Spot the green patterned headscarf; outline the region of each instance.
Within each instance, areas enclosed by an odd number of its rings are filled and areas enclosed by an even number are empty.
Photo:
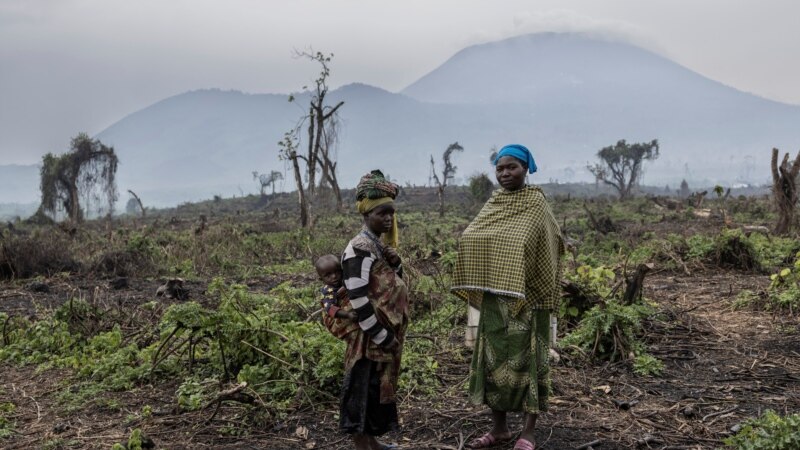
[[[369,173],[362,176],[356,188],[356,199],[361,200],[365,198],[370,199],[377,199],[385,197],[396,198],[398,191],[398,186],[386,179],[383,173],[379,170],[374,170]]]
[[[356,196],[357,200],[356,205],[359,213],[365,214],[378,206],[385,204],[392,203],[396,197],[398,192],[398,186],[392,182],[388,181],[380,170],[374,170],[369,173],[362,176],[356,188]],[[397,217],[395,214],[392,229],[388,232],[383,234],[383,240],[386,245],[396,248],[399,243],[399,234],[397,222]]]
[[[463,233],[459,241],[459,251],[451,289],[454,294],[479,308],[484,292],[490,292],[505,298],[518,299],[511,307],[512,314],[516,316],[525,306],[537,309],[554,309],[559,298],[561,270],[561,258],[564,252],[564,246],[559,227],[540,188],[527,186],[517,191],[496,190],[476,217]]]

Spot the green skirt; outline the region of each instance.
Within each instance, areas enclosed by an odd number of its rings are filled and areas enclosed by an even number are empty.
[[[470,400],[475,404],[485,404],[496,411],[519,411],[536,414],[547,410],[550,390],[550,381],[548,360],[550,336],[549,310],[535,310],[531,308],[523,308],[516,317],[510,317],[509,304],[517,299],[507,300],[486,292],[483,297],[476,344],[472,359],[469,386]]]

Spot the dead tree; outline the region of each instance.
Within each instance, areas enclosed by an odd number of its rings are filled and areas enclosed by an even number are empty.
[[[311,215],[311,208],[307,198],[304,183],[303,183],[299,161],[304,160],[308,165],[308,161],[304,156],[297,153],[296,129],[285,132],[284,139],[279,144],[280,149],[279,158],[287,161],[292,165],[298,196],[300,212],[300,220],[302,228],[310,228],[312,224]]]
[[[337,202],[341,208],[342,202],[338,181],[335,175],[336,165],[331,149],[335,147],[337,121],[335,119],[337,112],[344,102],[340,101],[334,107],[325,104],[329,88],[327,82],[330,73],[329,64],[334,54],[326,55],[322,53],[296,52],[296,56],[309,59],[320,64],[322,68],[318,77],[314,82],[314,88],[311,92],[308,113],[301,117],[296,127],[288,132],[281,143],[281,159],[289,160],[292,164],[301,204],[301,225],[307,229],[313,225],[312,206],[316,198],[317,176],[318,165],[323,169],[324,182],[329,183],[337,197]],[[307,126],[307,151],[305,155],[299,154],[300,132],[304,125]],[[306,185],[304,185],[299,161],[304,160]],[[292,94],[288,100],[292,102],[296,99]]]
[[[441,180],[436,173],[434,159],[432,154],[430,160],[432,177],[436,183],[437,187],[437,192],[439,203],[439,208],[440,216],[444,216],[445,211],[444,206],[445,189],[449,180],[453,178],[457,169],[452,163],[451,158],[453,151],[463,151],[463,147],[458,144],[458,142],[449,145],[443,154],[443,158],[444,166]]]
[[[320,148],[319,162],[322,173],[320,183],[321,185],[325,183],[330,186],[337,203],[337,208],[340,212],[344,210],[344,206],[336,172],[337,164],[336,156],[331,153],[335,149],[338,139],[338,134],[339,126],[338,115],[333,114],[324,126],[323,140],[323,144]]]
[[[255,171],[252,172],[253,178],[259,183],[260,189],[260,194],[262,198],[266,196],[266,188],[270,186],[272,187],[272,194],[274,198],[275,192],[275,186],[276,182],[283,179],[283,175],[281,172],[273,170],[268,174],[265,173],[261,174],[259,172]]]
[[[111,215],[117,196],[115,178],[118,160],[113,148],[105,146],[99,140],[91,139],[86,133],[81,133],[71,140],[71,147],[68,152],[57,156],[50,153],[44,154],[41,172],[40,188],[42,197],[40,212],[55,215],[59,207],[63,207],[71,221],[78,223],[84,219],[84,210],[79,203],[81,198],[107,202],[107,215]]]
[[[797,182],[798,173],[800,173],[800,151],[791,165],[791,167],[789,162],[790,154],[786,153],[780,165],[778,165],[779,150],[773,147],[771,163],[773,182],[772,190],[774,199],[777,207],[779,216],[775,229],[775,234],[786,234],[790,232],[793,226],[795,213],[795,207],[798,201]]]
[[[146,212],[142,202],[138,195],[133,192],[132,190],[128,190],[128,193],[130,193],[137,203],[139,207],[141,213],[141,217],[145,219],[146,213]]]
[[[335,160],[332,165],[330,148],[335,144],[337,122],[333,119],[344,102],[340,101],[334,106],[329,106],[324,103],[329,89],[327,82],[330,75],[330,69],[328,65],[334,54],[326,55],[320,52],[312,53],[298,51],[297,56],[306,58],[320,64],[321,68],[319,76],[315,79],[309,106],[309,114],[301,118],[301,122],[308,120],[307,162],[308,194],[313,197],[316,192],[316,173],[317,165],[322,167],[323,173],[335,171]],[[332,183],[330,176],[326,181],[331,183],[335,191],[340,191],[337,183],[334,188],[335,176]]]

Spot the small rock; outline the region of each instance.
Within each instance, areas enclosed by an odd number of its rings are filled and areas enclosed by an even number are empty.
[[[183,287],[184,280],[179,278],[170,279],[163,285],[158,288],[156,292],[157,297],[163,296],[172,299],[185,300],[189,298],[189,293],[187,289]]]
[[[124,289],[130,287],[129,279],[126,277],[119,277],[109,282],[109,286],[113,289],[118,290]]]
[[[628,410],[640,402],[637,400],[626,401],[622,400],[612,399],[612,401],[618,409],[625,411]]]
[[[741,430],[742,426],[741,424],[734,424],[730,429],[731,433],[737,433]]]
[[[33,281],[29,283],[24,287],[29,291],[33,292],[46,293],[50,293],[50,288],[46,283],[38,281]]]
[[[697,411],[694,407],[690,406],[687,406],[681,411],[684,416],[688,418],[692,418],[697,416]]]
[[[153,440],[149,436],[142,432],[140,436],[141,438],[141,448],[144,449],[151,449],[156,448],[156,446]]]

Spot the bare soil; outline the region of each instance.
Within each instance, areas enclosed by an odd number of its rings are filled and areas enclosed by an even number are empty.
[[[646,278],[645,296],[658,304],[660,314],[648,321],[646,341],[650,352],[666,363],[662,377],[641,377],[633,374],[628,363],[595,365],[563,352],[561,361],[553,367],[554,392],[550,411],[540,417],[537,434],[537,449],[580,449],[592,442],[595,449],[651,448],[664,450],[718,448],[734,426],[768,408],[783,413],[800,412],[800,321],[795,317],[750,310],[734,310],[731,306],[739,290],[764,288],[769,281],[767,276],[739,272],[709,271],[690,275],[657,273]],[[56,448],[110,448],[115,442],[125,442],[132,428],[140,428],[160,449],[351,449],[348,439],[337,432],[337,404],[333,401],[298,411],[289,411],[284,418],[244,413],[244,406],[224,402],[217,412],[214,407],[184,414],[175,410],[174,395],[179,379],[141,386],[132,391],[108,393],[89,401],[78,412],[67,412],[56,398],[68,380],[69,371],[2,365],[0,379],[0,402],[14,402],[17,435],[0,442],[3,449]],[[459,352],[438,353],[441,386],[436,396],[428,397],[406,392],[400,403],[403,431],[385,436],[383,440],[400,444],[403,449],[457,449],[489,429],[491,419],[485,407],[468,404],[465,393],[470,354],[466,347]],[[153,300],[159,280],[131,280],[130,287],[114,291],[103,282],[84,279],[48,280],[49,292],[33,292],[22,284],[0,283],[0,312],[33,316],[76,295],[100,295],[119,306]],[[277,281],[265,279],[249,282],[253,290],[268,290]],[[201,283],[188,284],[194,300],[206,301]],[[136,416],[146,404],[152,406],[152,416],[144,419]],[[521,416],[510,415],[512,427],[521,428]],[[464,330],[456,329],[450,337],[460,341]],[[512,443],[495,448],[511,448]]]

